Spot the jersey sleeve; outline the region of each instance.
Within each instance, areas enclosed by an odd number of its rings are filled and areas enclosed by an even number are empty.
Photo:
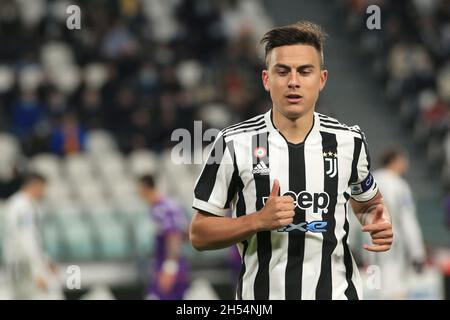
[[[355,200],[359,202],[365,202],[371,200],[377,193],[379,188],[373,176],[370,171],[370,157],[367,144],[364,133],[361,132],[361,138],[355,138],[354,155],[354,164],[352,167],[352,178],[350,186],[351,190],[351,197]]]
[[[232,142],[227,145],[221,131],[218,136],[210,152],[207,160],[195,185],[194,192],[193,208],[198,210],[203,211],[220,216],[226,216],[227,212],[230,207],[230,203],[236,192],[233,181],[233,177],[235,173],[234,158],[234,152],[231,146]]]

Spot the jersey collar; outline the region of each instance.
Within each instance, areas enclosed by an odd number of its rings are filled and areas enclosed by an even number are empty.
[[[275,136],[280,137],[284,141],[290,145],[295,147],[296,146],[300,146],[306,144],[316,143],[320,139],[319,128],[319,122],[320,120],[316,112],[314,112],[313,125],[312,127],[306,136],[304,142],[297,144],[293,144],[287,141],[281,133],[275,126],[273,122],[273,115],[272,117],[273,112],[272,108],[266,112],[264,116],[267,128],[269,132]]]

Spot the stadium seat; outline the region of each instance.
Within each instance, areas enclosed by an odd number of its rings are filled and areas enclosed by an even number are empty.
[[[143,174],[150,173],[157,173],[159,170],[159,159],[155,153],[147,150],[138,150],[132,152],[129,157],[129,167],[132,174],[137,177]]]
[[[74,154],[76,155],[71,155],[66,158],[64,162],[66,171],[69,178],[70,179],[75,182],[86,181],[92,180],[93,175],[93,171],[92,164],[90,158],[83,154]]]
[[[49,154],[45,153],[46,154],[41,154],[37,155],[31,159],[30,159],[29,163],[29,167],[32,171],[36,171],[42,174],[47,178],[51,180],[57,180],[61,178],[61,164],[59,158],[53,154]]]
[[[0,133],[0,156],[4,158],[16,158],[20,153],[20,146],[18,141],[16,137],[10,134],[6,133]]]
[[[62,227],[61,231],[64,236],[67,246],[68,251],[66,257],[68,259],[72,261],[83,260],[89,260],[94,258],[96,253],[93,238],[92,231],[85,222],[79,221],[70,224],[66,224]]]
[[[94,163],[95,167],[103,178],[113,181],[114,179],[118,179],[127,176],[124,157],[120,153],[114,152],[111,152],[104,154],[104,158],[95,158]]]
[[[77,184],[74,187],[81,204],[85,206],[94,206],[104,204],[107,200],[105,193],[104,186],[98,181],[92,180],[84,181]]]
[[[95,89],[99,88],[104,84],[107,79],[107,69],[105,65],[101,63],[90,63],[84,67],[83,72],[84,81],[89,88],[93,88]]]
[[[13,67],[5,64],[1,64],[3,65],[0,65],[0,93],[4,93],[11,89],[14,85],[15,81],[15,72]]]
[[[87,140],[86,149],[89,154],[95,156],[99,156],[104,159],[103,156],[107,153],[111,153],[117,151],[117,146],[112,135],[108,131],[104,130],[96,129],[98,130],[93,130],[89,132]]]
[[[54,208],[47,214],[53,216],[57,223],[64,226],[69,226],[78,223],[82,221],[86,221],[86,216],[87,216],[80,206],[76,203],[72,203],[74,204],[70,206],[66,206],[58,207]]]
[[[43,224],[42,230],[42,234],[43,244],[46,251],[49,256],[53,259],[57,261],[61,260],[64,256],[64,247],[61,240],[61,236],[60,232],[61,230],[55,222],[50,219],[52,218],[47,218]]]
[[[145,213],[140,213],[142,214],[137,215],[135,220],[133,224],[133,236],[135,244],[135,251],[137,255],[142,256],[147,256],[153,253],[154,249],[155,231],[156,233],[155,227],[150,218],[149,214]]]
[[[98,235],[99,240],[100,254],[103,259],[125,259],[129,257],[131,253],[131,246],[128,229],[126,224],[122,224],[114,218],[105,218],[99,222],[95,229]]]
[[[139,201],[138,189],[136,181],[130,179],[130,177],[125,177],[120,180],[110,181],[105,187],[107,191],[116,204],[125,204],[130,201],[134,202]]]
[[[73,192],[71,184],[64,180],[58,178],[50,181],[48,185],[46,194],[46,198],[51,206],[60,206],[58,205],[70,202],[73,198]]]
[[[50,233],[45,237],[48,237],[47,241],[52,241],[56,236],[56,231],[51,229],[54,227],[59,229],[60,235],[64,245],[64,252],[58,254],[61,259],[74,261],[79,260],[88,260],[94,258],[96,253],[91,225],[92,222],[88,219],[88,216],[77,203],[68,204],[54,209],[50,212],[47,212],[45,218],[46,224],[49,224],[48,229],[44,226],[44,231]],[[56,251],[58,249],[52,248]]]

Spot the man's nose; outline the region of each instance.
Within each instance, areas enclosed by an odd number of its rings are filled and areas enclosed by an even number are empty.
[[[288,86],[291,89],[295,89],[300,88],[300,82],[298,78],[298,76],[296,72],[291,72],[291,75],[289,79]]]

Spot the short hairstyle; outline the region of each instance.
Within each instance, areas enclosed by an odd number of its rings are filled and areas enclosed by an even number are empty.
[[[153,175],[151,174],[145,174],[141,176],[140,176],[138,180],[139,182],[140,183],[147,187],[152,189],[155,188],[155,179]]]
[[[301,21],[294,24],[275,28],[267,32],[260,41],[260,44],[265,45],[265,55],[264,59],[267,66],[267,57],[271,50],[277,47],[288,45],[302,44],[314,47],[319,52],[321,68],[324,68],[324,58],[323,54],[324,42],[327,35],[326,34],[319,25],[313,23],[308,21]]]
[[[380,163],[382,167],[384,167],[388,166],[394,161],[400,157],[402,156],[406,157],[408,155],[407,154],[406,150],[399,146],[388,147],[381,155],[380,158]]]
[[[27,185],[35,182],[39,182],[45,184],[47,183],[47,178],[43,175],[37,172],[29,172],[27,173],[26,173],[22,180],[22,186],[26,186]]]

